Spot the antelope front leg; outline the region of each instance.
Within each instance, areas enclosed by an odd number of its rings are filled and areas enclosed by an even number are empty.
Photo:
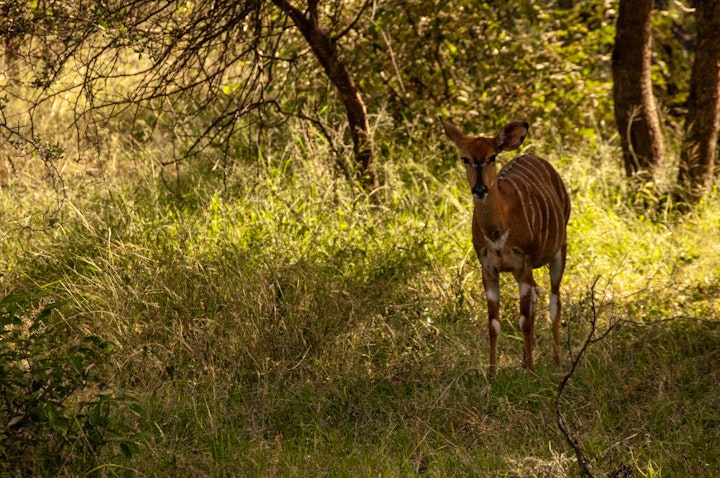
[[[490,365],[489,372],[490,376],[494,376],[497,372],[497,342],[501,327],[499,319],[499,278],[497,273],[494,274],[482,267],[482,276],[484,288],[487,300],[488,309],[490,352]]]
[[[520,274],[516,274],[516,279],[519,285],[520,291],[520,312],[519,325],[522,332],[524,340],[523,355],[523,364],[525,368],[532,371],[534,369],[533,358],[534,332],[536,302],[537,300],[537,286],[534,280],[532,272],[532,266],[527,258],[524,269]]]

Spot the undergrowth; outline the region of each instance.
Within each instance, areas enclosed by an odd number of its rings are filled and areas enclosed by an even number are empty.
[[[485,308],[478,265],[470,244],[471,200],[450,149],[431,144],[386,151],[381,201],[372,201],[335,172],[331,153],[316,141],[285,136],[284,152],[243,158],[224,176],[192,162],[162,174],[151,160],[132,163],[121,155],[96,164],[97,174],[67,162],[68,198],[54,226],[31,233],[22,224],[52,201],[37,181],[2,189],[0,258],[2,309],[4,319],[3,352],[13,354],[3,365],[32,390],[32,357],[20,356],[20,345],[48,356],[50,376],[66,369],[71,384],[61,410],[76,437],[46,416],[0,410],[5,429],[0,447],[4,473],[176,476],[458,476],[496,474],[503,476],[575,476],[578,472],[574,456],[555,427],[554,398],[563,370],[552,365],[546,291],[540,297],[535,374],[521,370],[521,336],[516,326],[517,290],[511,278],[503,278],[500,373],[488,380]],[[564,411],[598,470],[632,469],[636,476],[711,476],[720,469],[718,407],[720,255],[716,234],[720,227],[717,192],[688,214],[658,199],[664,207],[641,208],[630,184],[619,177],[616,147],[597,142],[583,150],[553,150],[552,145],[533,146],[557,165],[572,195],[568,266],[563,286],[567,362],[587,334],[588,294],[594,282],[601,327],[617,326],[604,340],[592,344],[563,397]],[[44,326],[64,331],[31,343],[8,339],[8,330],[33,330],[40,315]],[[43,442],[56,445],[56,460],[47,463],[22,445]],[[38,312],[16,312],[14,294],[39,294]],[[88,362],[76,363],[77,345],[89,341]],[[106,402],[101,421],[93,418],[92,409]],[[546,269],[535,274],[547,292]]]

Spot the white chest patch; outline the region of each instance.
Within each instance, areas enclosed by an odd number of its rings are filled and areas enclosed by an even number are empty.
[[[506,230],[496,241],[491,240],[487,235],[483,236],[487,247],[494,250],[496,252],[500,252],[504,247],[507,241],[509,234],[510,230]]]

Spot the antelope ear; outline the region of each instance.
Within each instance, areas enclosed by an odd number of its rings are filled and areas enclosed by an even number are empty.
[[[465,146],[469,138],[466,137],[456,126],[449,122],[439,118],[442,125],[446,134],[451,141],[453,141],[458,148],[461,149]]]
[[[518,148],[522,143],[529,130],[529,124],[526,122],[515,121],[507,124],[498,134],[495,139],[496,145],[502,150],[509,151]]]

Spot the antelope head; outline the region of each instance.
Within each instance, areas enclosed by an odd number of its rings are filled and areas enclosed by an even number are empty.
[[[458,149],[465,165],[467,178],[473,198],[477,200],[483,200],[488,196],[489,190],[497,185],[497,169],[495,163],[498,154],[504,151],[516,150],[523,142],[529,128],[528,123],[516,121],[509,123],[493,138],[480,136],[476,137],[465,136],[456,126],[447,121],[440,119],[447,136],[454,142]]]

